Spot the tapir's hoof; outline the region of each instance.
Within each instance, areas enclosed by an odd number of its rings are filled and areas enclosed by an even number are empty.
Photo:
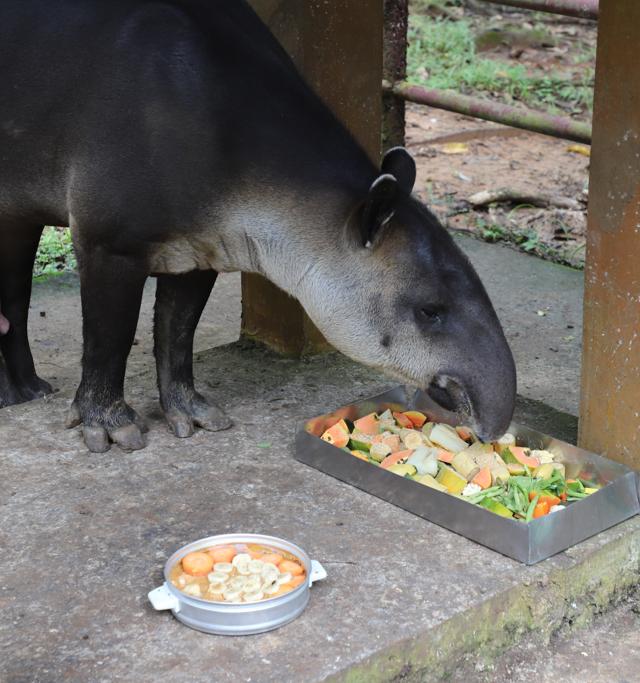
[[[209,402],[199,393],[193,391],[185,394],[181,392],[178,397],[174,395],[170,408],[165,410],[165,416],[172,432],[179,438],[186,438],[192,436],[196,426],[209,431],[220,431],[230,428],[233,424],[232,420],[217,406]]]
[[[22,402],[25,402],[41,398],[54,392],[53,387],[47,382],[34,375],[32,379],[25,383],[16,387],[16,389],[22,400]]]
[[[35,375],[27,381],[19,385],[11,382],[3,366],[0,366],[0,408],[27,402],[36,399],[43,397],[54,392],[53,388],[49,383],[41,379]]]
[[[110,443],[114,443],[127,452],[138,450],[145,448],[146,444],[143,434],[148,431],[147,425],[139,415],[122,400],[105,409],[94,408],[86,411],[84,418],[78,404],[75,400],[69,410],[66,424],[67,428],[73,428],[82,424],[83,437],[87,448],[94,453],[104,453],[110,449]]]

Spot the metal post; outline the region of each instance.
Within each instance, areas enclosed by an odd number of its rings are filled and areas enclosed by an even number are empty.
[[[640,469],[640,70],[637,63],[638,37],[640,33],[640,2],[636,0],[604,0],[601,5],[597,55],[596,80],[585,281],[581,414],[579,441],[582,446]]]
[[[382,99],[381,95],[383,3],[363,3],[358,0],[345,0],[339,3],[328,3],[323,0],[251,0],[251,4],[287,50],[309,83],[350,130],[378,164],[380,155]],[[258,275],[242,273],[242,333],[288,355],[298,356],[328,348],[328,344],[297,302],[268,281]]]
[[[383,72],[384,82],[393,83],[406,80],[408,19],[409,13],[408,0],[384,0],[384,59]],[[386,149],[396,146],[403,146],[405,141],[405,103],[403,99],[397,97],[386,89],[383,95],[382,148]]]
[[[568,16],[597,20],[599,11],[599,0],[483,0],[486,2],[505,5],[530,10],[540,11]]]

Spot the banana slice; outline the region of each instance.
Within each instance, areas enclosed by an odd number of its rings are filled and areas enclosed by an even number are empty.
[[[287,583],[291,581],[293,577],[291,573],[290,572],[287,572],[280,574],[277,580],[278,585],[281,585]]]
[[[233,570],[234,566],[230,563],[221,562],[215,563],[213,568],[215,572],[221,572],[226,574],[230,574]]]
[[[225,590],[223,594],[224,600],[228,602],[240,602],[241,600],[242,592],[238,590]]]
[[[262,583],[261,577],[257,575],[251,575],[246,578],[243,590],[244,593],[251,593],[260,590]]]
[[[269,563],[264,563],[262,570],[261,575],[265,581],[272,582],[276,580],[280,573],[276,565]]]
[[[231,564],[236,567],[240,564],[247,563],[251,561],[251,556],[247,553],[240,553],[235,555],[233,559]]]
[[[261,574],[263,568],[265,563],[260,560],[251,560],[249,563],[249,572],[252,574]]]
[[[208,591],[209,593],[217,596],[223,594],[227,589],[228,591],[228,586],[224,583],[210,583]]]
[[[210,583],[225,583],[229,579],[229,575],[227,573],[215,571],[208,574],[207,577]]]
[[[245,592],[243,596],[244,602],[255,602],[260,600],[264,598],[263,592],[259,590],[251,592]]]
[[[277,581],[271,582],[273,583],[263,585],[262,590],[265,596],[271,596],[277,593],[281,589]]]
[[[237,576],[232,578],[228,581],[226,585],[228,590],[237,591],[243,591],[245,588],[247,577],[241,576]]]
[[[185,594],[195,597],[201,597],[201,590],[200,585],[196,583],[193,583],[186,586],[183,590]]]
[[[236,570],[240,575],[248,575],[250,572],[250,566],[253,561],[249,554],[240,554],[233,558],[232,563]]]

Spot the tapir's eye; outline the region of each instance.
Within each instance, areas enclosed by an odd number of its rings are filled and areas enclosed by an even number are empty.
[[[417,310],[416,316],[419,322],[431,325],[442,322],[442,316],[443,314],[442,309],[436,306],[423,306]]]

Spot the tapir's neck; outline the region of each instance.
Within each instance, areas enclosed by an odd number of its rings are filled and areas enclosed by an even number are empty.
[[[218,271],[238,270],[262,274],[292,296],[299,297],[305,281],[315,269],[320,260],[334,258],[334,251],[343,250],[346,237],[346,223],[359,199],[357,194],[342,187],[310,186],[302,188],[290,183],[277,183],[273,180],[262,184],[257,183],[246,189],[234,192],[232,200],[226,202],[222,219],[219,223],[219,242],[214,251],[216,262],[212,264]]]

